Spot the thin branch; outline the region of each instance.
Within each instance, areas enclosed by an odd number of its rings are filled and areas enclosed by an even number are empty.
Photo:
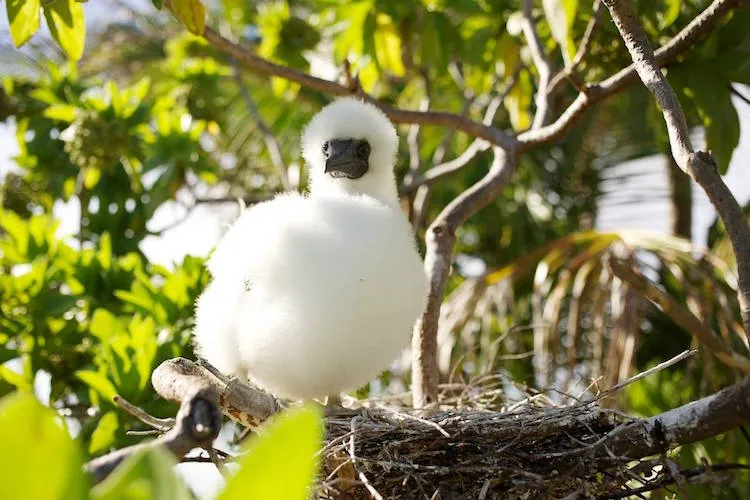
[[[532,124],[532,129],[536,129],[544,125],[547,120],[549,112],[549,94],[548,89],[551,69],[535,27],[536,25],[532,17],[531,10],[531,0],[524,0],[523,7],[523,16],[522,29],[531,53],[532,60],[537,70],[539,77],[535,98],[536,110]]]
[[[601,0],[594,0],[592,16],[587,25],[583,37],[575,55],[570,64],[558,72],[555,76],[551,78],[548,88],[548,92],[552,93],[563,80],[570,79],[579,91],[586,91],[585,89],[581,89],[578,80],[574,75],[578,65],[582,62],[590,49],[594,34],[601,18]]]
[[[735,470],[750,470],[750,465],[738,463],[728,463],[724,464],[715,464],[710,466],[698,467],[680,471],[680,474],[685,478],[695,483],[700,484],[704,483],[705,476],[713,474],[715,472],[721,472]],[[613,499],[626,498],[634,494],[644,493],[660,489],[675,483],[675,479],[671,477],[659,481],[650,483],[642,487],[621,492],[608,494],[605,498]]]
[[[743,94],[734,86],[730,84],[729,86],[730,88],[730,92],[741,100],[745,103],[749,105],[750,105],[750,97],[748,97]]]
[[[507,152],[495,147],[493,164],[488,173],[479,181],[464,191],[445,207],[426,231],[426,244],[425,267],[430,284],[426,306],[415,327],[412,344],[412,379],[414,407],[424,407],[437,401],[438,395],[439,370],[437,360],[437,336],[439,315],[448,277],[451,269],[451,258],[458,228],[499,194],[509,181],[516,168],[517,159],[513,151]]]
[[[139,407],[134,405],[119,395],[115,395],[113,398],[113,402],[119,407],[139,420],[159,431],[166,431],[175,426],[175,418],[159,418],[151,415]]]
[[[127,447],[99,457],[85,464],[84,469],[91,474],[94,484],[104,480],[123,460],[136,453],[157,447],[163,447],[169,450],[176,458],[181,459],[192,449],[198,447],[209,447],[221,429],[221,416],[218,399],[214,390],[204,384],[198,384],[190,387],[184,395],[183,402],[175,420],[175,425],[166,433],[154,440],[147,443]]]
[[[411,193],[420,186],[427,185],[431,185],[445,177],[457,172],[468,165],[482,153],[490,148],[490,144],[486,141],[481,139],[475,139],[464,151],[462,154],[452,160],[436,165],[423,174],[412,179],[405,179],[404,184],[400,190],[400,195],[406,195]],[[503,101],[517,81],[520,71],[520,66],[516,70],[508,83],[500,94],[492,98],[487,106],[483,119],[484,125],[491,125]]]
[[[275,136],[260,115],[256,104],[243,80],[241,72],[235,59],[230,58],[233,69],[234,78],[240,90],[243,99],[250,112],[252,118],[256,125],[263,135],[269,155],[285,191],[291,190],[291,186],[288,174],[288,169],[284,162],[280,146]]]
[[[741,207],[717,171],[716,165],[710,153],[693,151],[686,119],[676,94],[660,70],[659,64],[644,30],[629,0],[603,0],[608,9],[632,58],[635,70],[643,83],[654,96],[662,111],[667,128],[671,150],[676,163],[686,173],[702,187],[724,223],[737,261],[739,302],[746,335],[750,340],[750,227]],[[707,10],[722,2],[716,0]],[[747,0],[743,0],[741,4],[748,4]]]
[[[626,386],[651,375],[657,372],[667,368],[679,362],[696,354],[699,350],[686,350],[672,358],[621,382],[604,391],[596,396],[591,401],[597,401],[602,399],[621,389]]]
[[[273,63],[228,40],[212,29],[207,26],[203,34],[204,38],[220,50],[235,59],[245,67],[255,72],[279,77],[299,84],[307,88],[331,95],[352,95],[352,89],[348,86],[313,76],[295,69]],[[387,105],[377,101],[362,92],[362,97],[376,105],[395,123],[417,123],[423,125],[443,126],[454,127],[473,136],[482,138],[503,147],[512,147],[515,143],[515,139],[499,129],[476,122],[466,117],[450,112],[423,111],[405,110]]]
[[[519,145],[518,152],[523,153],[539,144],[556,141],[576,123],[580,120],[587,109],[594,104],[621,91],[637,81],[637,76],[634,65],[632,64],[597,85],[593,84],[588,86],[587,92],[581,92],[555,122],[540,128],[527,131],[518,136]],[[689,48],[697,41],[712,30],[717,23],[723,19],[726,14],[736,7],[747,4],[747,0],[714,0],[706,9],[697,16],[672,39],[654,53],[656,63],[661,67],[671,62],[679,55]]]

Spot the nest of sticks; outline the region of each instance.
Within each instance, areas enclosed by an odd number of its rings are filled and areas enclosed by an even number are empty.
[[[322,469],[315,495],[318,499],[347,498],[401,499],[506,498],[628,498],[671,485],[684,493],[686,485],[693,482],[724,484],[732,479],[732,469],[749,468],[740,464],[710,464],[682,471],[668,455],[673,448],[732,430],[750,420],[750,379],[745,379],[717,393],[647,419],[635,418],[598,404],[602,399],[630,382],[648,375],[653,369],[586,401],[568,398],[569,404],[554,403],[543,394],[532,395],[510,404],[497,383],[491,386],[453,387],[440,408],[416,410],[377,401],[358,401],[358,408],[328,408],[326,444],[321,452]],[[201,424],[204,434],[200,441],[190,444],[192,407],[212,406],[242,425],[254,428],[283,407],[271,396],[234,379],[227,379],[209,367],[178,358],[164,362],[152,375],[153,386],[162,397],[182,403],[177,425],[155,440],[181,458],[191,446],[205,448],[215,461],[211,443],[219,432],[221,419],[213,418]],[[112,470],[128,451],[121,450],[91,462],[87,468],[94,473]],[[684,359],[684,353],[664,365]],[[204,416],[211,413],[205,409],[195,414]]]

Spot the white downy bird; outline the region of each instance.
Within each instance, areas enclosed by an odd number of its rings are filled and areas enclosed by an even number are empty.
[[[398,147],[398,135],[387,117],[374,106],[354,98],[340,98],[320,111],[308,125],[302,137],[303,155],[311,175],[310,195],[284,194],[246,210],[224,236],[208,263],[213,279],[197,303],[195,337],[198,353],[224,373],[247,378],[256,385],[280,397],[294,399],[320,398],[359,388],[377,376],[409,344],[411,328],[423,308],[427,292],[427,281],[409,224],[399,206],[393,169]]]

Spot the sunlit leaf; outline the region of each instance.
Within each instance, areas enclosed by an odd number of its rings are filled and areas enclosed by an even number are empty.
[[[89,370],[80,370],[75,373],[76,377],[85,383],[106,401],[112,401],[117,392],[116,388],[108,378],[101,373]]]
[[[570,30],[574,22],[579,0],[543,0],[542,2],[545,14],[550,26],[553,36],[562,49],[563,56],[567,59],[570,59],[576,49],[570,38]]]
[[[19,47],[26,43],[31,36],[39,29],[40,21],[40,10],[41,4],[40,0],[6,0],[6,7],[11,36],[16,47]]]
[[[189,500],[193,498],[185,484],[178,477],[173,470],[176,461],[164,448],[151,448],[128,457],[111,475],[93,489],[91,496],[91,500]]]
[[[199,0],[172,0],[171,5],[172,10],[175,15],[188,29],[192,33],[198,35],[202,35],[205,27],[205,19],[206,13],[205,8]]]
[[[43,113],[45,117],[55,120],[58,120],[67,122],[71,122],[75,119],[76,113],[76,107],[71,105],[61,104],[56,104],[58,105],[53,105],[46,108]]]
[[[244,500],[248,498],[261,498],[265,500],[305,500],[318,468],[318,460],[315,456],[322,443],[323,433],[322,415],[319,409],[310,406],[290,410],[276,417],[263,428],[260,433],[249,441],[246,456],[242,459],[238,473],[230,480],[225,489],[219,496],[219,500]]]
[[[116,411],[109,411],[101,417],[92,435],[89,445],[89,453],[96,454],[106,451],[112,446],[115,441],[115,437],[119,424],[118,416]]]
[[[81,453],[77,445],[70,437],[60,418],[51,410],[41,405],[31,393],[17,392],[0,400],[0,439],[3,451],[0,455],[0,484],[2,484],[2,497],[10,499],[32,499],[37,500],[80,499],[85,498],[86,482],[82,469]]]
[[[60,46],[69,58],[73,60],[79,60],[83,52],[86,32],[85,28],[83,7],[80,3],[74,0],[56,0],[44,6],[44,12],[48,27],[53,38]]]

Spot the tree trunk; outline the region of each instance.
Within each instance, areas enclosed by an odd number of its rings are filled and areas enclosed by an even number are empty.
[[[670,200],[670,212],[671,216],[670,229],[672,235],[679,236],[689,240],[692,240],[692,188],[691,181],[688,175],[684,173],[676,163],[670,150],[666,151],[666,166],[668,181]]]

